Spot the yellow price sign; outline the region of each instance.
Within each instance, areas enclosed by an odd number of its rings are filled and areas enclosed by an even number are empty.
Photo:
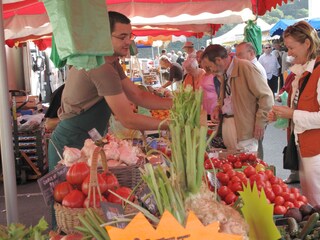
[[[214,222],[206,226],[204,226],[193,212],[190,212],[188,216],[187,222],[185,227],[180,224],[174,217],[174,216],[166,210],[162,216],[158,225],[156,228],[152,226],[142,213],[138,213],[128,225],[123,229],[118,228],[110,226],[106,227],[111,240],[180,240],[196,240],[203,239],[210,240],[208,239],[221,240],[239,240],[243,239],[242,236],[223,233],[219,232],[219,222]]]

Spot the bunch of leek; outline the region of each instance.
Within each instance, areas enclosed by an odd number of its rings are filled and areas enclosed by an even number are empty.
[[[206,123],[202,124],[201,116],[202,90],[193,90],[192,86],[187,86],[174,94],[173,106],[170,112],[170,122],[169,127],[172,140],[171,141],[171,159],[177,180],[182,189],[184,197],[186,197],[190,194],[199,193],[202,182],[202,178],[204,173],[204,157],[207,144],[206,140],[207,132],[207,128]]]
[[[200,192],[204,170],[204,157],[206,149],[206,144],[207,128],[206,124],[201,125],[201,114],[202,90],[193,90],[191,86],[187,86],[174,93],[173,106],[170,112],[170,124],[169,124],[171,140],[171,163],[168,169],[164,169],[160,166],[153,168],[151,164],[146,164],[144,170],[141,169],[143,179],[148,186],[155,198],[160,215],[167,209],[180,223],[184,224],[186,215],[185,201],[189,196]]]

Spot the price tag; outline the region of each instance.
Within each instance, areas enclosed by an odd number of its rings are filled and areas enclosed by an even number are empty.
[[[124,218],[124,210],[120,204],[118,204],[107,202],[100,202],[101,206],[102,209],[107,220],[107,222],[111,222],[116,220],[118,218]],[[126,222],[119,222],[115,224],[114,225],[118,228],[125,228],[128,223]]]
[[[98,132],[96,128],[94,128],[89,131],[88,132],[89,135],[93,141],[97,141],[102,139],[102,137],[99,132]]]
[[[219,181],[215,176],[213,172],[207,171],[207,176],[210,183],[212,185],[210,186],[217,187],[217,190],[221,185]]]
[[[156,202],[153,195],[152,195],[150,190],[146,184],[143,188],[137,195],[138,200],[141,204],[144,207],[150,212],[155,215],[159,214],[158,213],[158,210]]]
[[[53,193],[54,188],[57,184],[61,182],[66,181],[66,174],[68,170],[67,166],[61,165],[52,171],[37,180],[39,186],[45,201],[46,205],[49,206],[54,202]]]

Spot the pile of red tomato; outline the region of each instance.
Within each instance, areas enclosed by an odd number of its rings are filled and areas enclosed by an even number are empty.
[[[130,200],[133,201],[134,197],[130,188],[122,186],[120,186],[118,181],[115,175],[110,172],[97,173],[97,179],[101,195],[101,199],[97,192],[95,197],[91,196],[89,200],[88,196],[90,179],[90,168],[86,162],[77,162],[72,165],[68,170],[66,176],[66,181],[58,183],[54,188],[53,194],[55,201],[62,204],[63,206],[73,208],[96,207],[100,207],[100,202],[102,201],[115,203],[122,204],[122,200],[113,194],[108,191],[111,190],[126,199],[130,197]]]
[[[210,158],[212,159],[207,158],[204,163],[207,170],[212,169],[212,164],[217,171],[216,177],[219,181],[220,185],[217,192],[223,203],[230,205],[234,204],[239,195],[238,191],[242,191],[244,185],[250,184],[251,188],[255,182],[259,190],[263,189],[269,202],[274,204],[274,214],[280,215],[285,214],[288,208],[294,207],[298,208],[308,202],[306,197],[300,194],[300,190],[294,187],[290,188],[283,181],[283,180],[275,176],[272,170],[268,168],[267,164],[263,161],[259,159],[253,154],[240,153],[238,156],[234,155],[229,155],[226,159]],[[213,192],[215,187],[210,184],[209,183],[209,187]]]

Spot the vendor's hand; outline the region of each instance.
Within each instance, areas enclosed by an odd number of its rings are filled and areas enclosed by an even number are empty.
[[[258,140],[262,140],[262,139],[264,135],[265,129],[264,127],[261,127],[257,125],[255,125],[254,134],[254,138]]]
[[[214,122],[216,122],[220,120],[220,108],[218,107],[216,107],[213,111],[210,116],[211,117],[211,121]]]
[[[273,105],[272,110],[275,114],[277,118],[293,119],[291,118],[293,118],[293,114],[294,110],[291,108],[287,106],[274,106]]]

